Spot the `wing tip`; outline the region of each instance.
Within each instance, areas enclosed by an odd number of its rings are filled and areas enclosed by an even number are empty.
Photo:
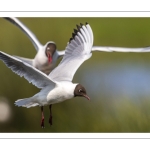
[[[73,39],[74,39],[78,32],[82,32],[79,30],[85,25],[81,23],[80,24],[79,26],[78,24],[76,25],[77,29],[73,29],[74,31],[72,34],[72,36],[69,40],[69,42],[70,44]],[[88,25],[87,21],[85,24],[86,25]]]
[[[81,27],[77,24],[76,26],[78,31],[79,31]]]
[[[74,38],[70,38],[69,41],[70,44],[71,42],[73,39]]]

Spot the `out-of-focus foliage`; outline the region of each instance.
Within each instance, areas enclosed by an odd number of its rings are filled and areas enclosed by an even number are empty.
[[[48,125],[49,111],[48,107],[44,107],[45,119],[45,129],[40,128],[40,124],[41,114],[40,107],[35,107],[29,109],[15,106],[14,103],[17,99],[30,97],[39,92],[39,90],[23,78],[21,78],[5,66],[1,60],[0,63],[0,97],[7,99],[7,103],[10,107],[11,116],[7,122],[0,122],[0,132],[100,132],[150,132],[150,89],[149,85],[150,79],[150,53],[117,53],[93,52],[93,56],[88,60],[79,68],[74,77],[73,82],[83,84],[86,88],[91,100],[90,102],[83,98],[74,98],[52,106],[53,118],[53,126]],[[44,44],[48,41],[55,41],[59,50],[64,50],[68,41],[72,34],[74,28],[76,28],[76,24],[88,22],[92,27],[94,35],[94,45],[107,46],[134,47],[144,47],[150,45],[150,18],[19,18],[37,37],[42,44]],[[36,51],[32,44],[25,34],[15,26],[4,19],[0,17],[0,50],[10,54],[31,58],[35,57]]]

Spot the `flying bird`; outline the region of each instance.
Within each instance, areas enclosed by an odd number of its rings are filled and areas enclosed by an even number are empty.
[[[4,62],[6,66],[12,70],[15,73],[22,77],[22,76],[31,83],[40,89],[41,89],[40,92],[31,97],[17,100],[15,103],[16,106],[20,106],[28,108],[38,106],[42,107],[41,108],[42,117],[41,120],[41,127],[44,127],[44,119],[43,106],[49,105],[50,112],[49,123],[52,124],[52,115],[51,108],[52,104],[58,103],[77,96],[84,97],[88,100],[90,100],[89,96],[87,94],[85,87],[79,83],[72,83],[73,78],[75,73],[82,63],[91,57],[92,55],[91,51],[93,43],[93,33],[91,28],[89,24],[87,22],[86,25],[80,24],[80,26],[77,26],[77,30],[75,29],[73,34],[69,41],[65,50],[65,54],[63,58],[59,64],[55,69],[53,69],[49,75],[47,75],[41,71],[22,60],[10,55],[0,51],[0,59]]]
[[[16,18],[10,17],[6,17],[8,18],[4,18],[15,25],[20,29],[26,34],[33,44],[36,50],[37,50],[37,54],[35,55],[34,59],[25,58],[17,56],[15,56],[24,61],[28,63],[34,67],[47,74],[48,75],[52,70],[55,66],[58,59],[64,55],[65,55],[65,50],[59,51],[57,49],[56,44],[52,41],[47,42],[45,45],[42,45],[34,34],[20,21]],[[119,47],[101,46],[92,46],[92,51],[96,51],[111,52],[148,52],[150,51],[150,47],[133,48]],[[80,28],[79,26],[76,28]],[[75,30],[74,30],[75,32],[77,31]]]
[[[18,56],[14,56],[16,57],[38,69],[48,75],[50,72],[55,66],[56,62],[60,57],[64,55],[64,52],[58,51],[57,52],[57,48],[55,42],[51,41],[48,42],[44,45],[42,45],[34,34],[20,21],[16,18],[6,17],[4,18],[9,21],[15,25],[19,28],[26,34],[33,44],[37,52],[34,58],[32,59],[22,57]]]

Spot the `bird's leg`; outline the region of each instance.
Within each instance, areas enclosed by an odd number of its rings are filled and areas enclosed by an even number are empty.
[[[52,125],[52,114],[51,107],[52,109],[52,105],[53,104],[49,105],[50,115],[49,120],[49,124]]]
[[[41,108],[42,117],[41,120],[41,127],[44,128],[44,117],[43,106]]]

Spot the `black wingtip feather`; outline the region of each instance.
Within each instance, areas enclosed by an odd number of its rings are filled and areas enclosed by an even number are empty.
[[[74,33],[72,33],[72,37],[69,39],[69,43],[74,39],[78,32],[80,32],[80,29],[83,28],[81,27],[85,25],[81,23],[79,24],[81,25],[76,25],[77,29],[74,29]],[[86,21],[86,26],[88,24]]]
[[[72,38],[70,38],[69,41],[69,43],[74,39]]]
[[[74,33],[77,34],[78,30],[74,29]]]
[[[81,22],[80,24],[81,28],[83,25]]]
[[[79,32],[80,32],[80,28],[82,28],[78,25],[76,25]]]
[[[76,35],[75,33],[72,33],[72,36],[73,40]]]

